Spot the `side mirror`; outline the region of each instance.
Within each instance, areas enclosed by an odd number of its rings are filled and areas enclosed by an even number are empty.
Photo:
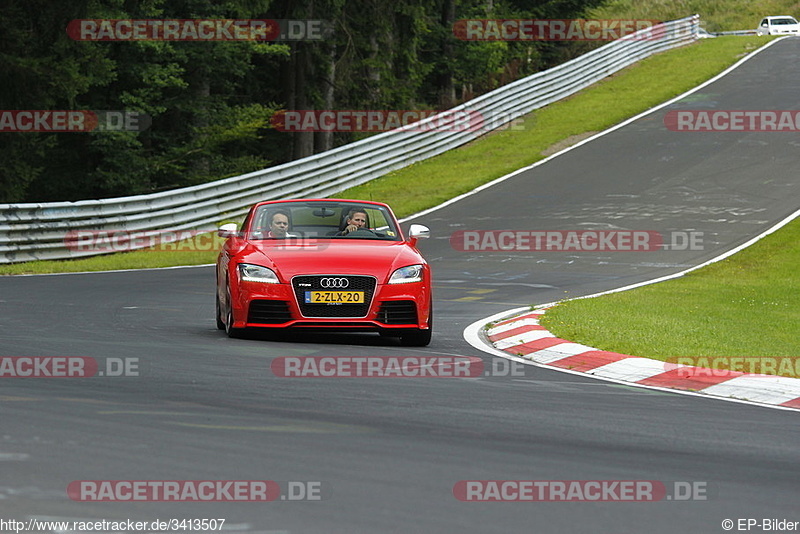
[[[416,224],[412,224],[409,229],[409,237],[413,239],[414,238],[430,238],[430,232],[429,228],[423,225]]]
[[[237,235],[237,231],[238,229],[236,223],[228,223],[219,227],[218,232],[217,232],[219,236],[225,238],[229,238]]]
[[[412,224],[409,229],[409,241],[411,245],[415,247],[419,238],[430,238],[430,232],[429,228],[423,225],[416,224]]]

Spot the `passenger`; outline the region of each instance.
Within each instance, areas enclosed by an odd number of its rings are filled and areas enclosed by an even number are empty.
[[[266,236],[268,238],[275,238],[282,239],[287,237],[287,233],[289,229],[289,214],[286,210],[281,209],[276,211],[271,215],[270,222],[270,229]]]

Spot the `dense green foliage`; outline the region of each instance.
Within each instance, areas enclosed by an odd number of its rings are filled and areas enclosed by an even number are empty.
[[[576,18],[603,0],[302,0],[255,0],[222,2],[209,0],[77,0],[63,3],[46,0],[6,0],[0,22],[0,75],[6,81],[0,89],[0,108],[7,110],[123,110],[147,113],[153,124],[144,132],[38,133],[0,133],[0,203],[89,199],[145,193],[205,182],[250,171],[316,153],[354,140],[353,133],[284,133],[271,129],[270,118],[278,109],[443,109],[578,54],[585,46],[548,42],[466,42],[453,36],[452,22],[467,18]],[[75,41],[66,34],[67,24],[74,19],[320,19],[333,25],[332,35],[320,41],[231,42],[121,41]]]

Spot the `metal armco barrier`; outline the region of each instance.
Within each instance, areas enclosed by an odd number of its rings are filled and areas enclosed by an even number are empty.
[[[99,254],[95,251],[71,250],[65,243],[67,234],[82,230],[133,232],[211,228],[218,220],[240,216],[256,201],[288,198],[325,197],[465,144],[488,132],[454,128],[450,132],[440,129],[427,131],[393,130],[316,155],[259,171],[195,186],[151,194],[109,199],[46,203],[0,204],[0,263],[72,258]],[[493,127],[497,128],[536,109],[566,97],[652,54],[692,42],[698,38],[699,16],[695,15],[653,28],[656,37],[647,39],[638,34],[614,41],[568,62],[511,83],[447,111],[453,117],[459,111],[476,112],[491,120]],[[435,116],[411,125],[416,130],[424,130],[424,124],[438,122]]]

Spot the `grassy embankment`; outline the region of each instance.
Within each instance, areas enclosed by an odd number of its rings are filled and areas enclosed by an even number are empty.
[[[710,32],[755,29],[762,18],[769,15],[791,15],[796,17],[800,11],[800,2],[793,0],[610,0],[602,7],[592,11],[590,18],[623,19],[673,20],[691,13],[700,13],[703,27]]]
[[[797,266],[800,261],[800,219],[795,221],[727,259],[692,272],[679,278],[636,289],[595,298],[573,300],[560,305],[546,313],[543,324],[559,337],[605,350],[672,361],[680,357],[800,357],[800,339],[797,334],[800,323],[800,276]],[[797,366],[793,365],[785,376],[800,377]]]

